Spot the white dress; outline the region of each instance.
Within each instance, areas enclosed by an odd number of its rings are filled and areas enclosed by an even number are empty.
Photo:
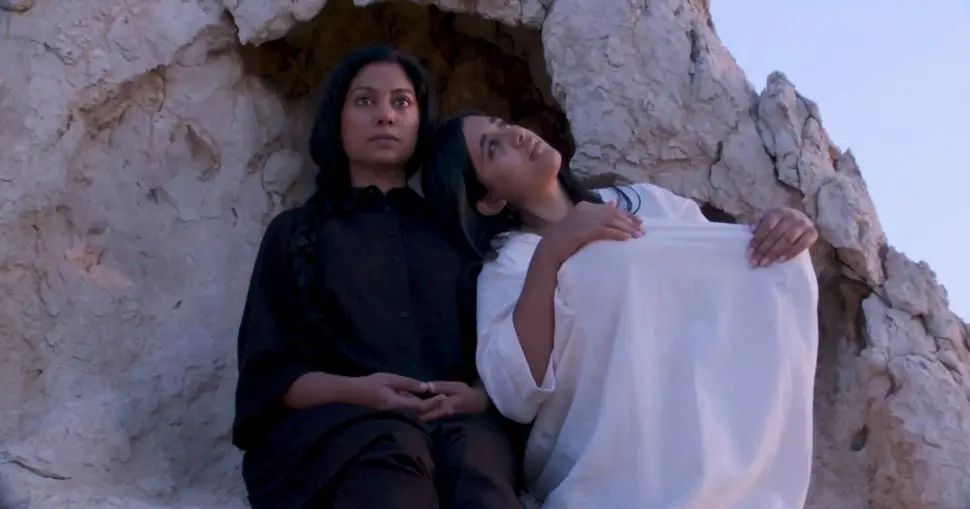
[[[639,215],[644,218],[645,237],[624,242],[596,242],[578,251],[560,269],[556,297],[554,347],[542,385],[535,384],[511,320],[539,236],[522,233],[509,234],[496,260],[485,265],[479,279],[477,364],[482,379],[497,408],[510,419],[534,425],[526,447],[525,470],[531,492],[548,509],[802,509],[809,484],[812,450],[812,400],[818,336],[816,279],[808,253],[767,268],[750,268],[745,254],[751,237],[747,227],[707,222],[695,203],[648,183],[628,187],[640,197]],[[614,190],[605,190],[604,199],[614,199]]]

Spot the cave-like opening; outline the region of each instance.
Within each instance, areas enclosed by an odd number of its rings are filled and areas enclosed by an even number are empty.
[[[536,29],[509,26],[476,15],[447,12],[432,6],[421,6],[406,2],[390,2],[357,7],[349,0],[330,0],[314,19],[295,27],[283,38],[256,46],[243,46],[240,52],[247,73],[259,77],[266,86],[281,98],[287,110],[289,132],[280,144],[298,152],[305,152],[313,114],[323,83],[336,61],[349,49],[365,44],[384,43],[415,55],[429,71],[436,85],[443,117],[465,109],[478,109],[532,129],[561,151],[567,160],[574,151],[568,121],[549,93],[550,80],[545,68],[540,35]],[[303,196],[311,168],[306,168],[294,192],[287,192],[287,201],[294,201]]]

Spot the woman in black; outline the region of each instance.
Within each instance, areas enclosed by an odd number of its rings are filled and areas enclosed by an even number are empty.
[[[474,272],[428,214],[423,199],[405,184],[424,159],[427,140],[436,115],[435,96],[423,69],[413,58],[382,46],[359,48],[338,64],[328,80],[311,137],[311,156],[319,169],[316,193],[301,207],[283,212],[270,222],[258,251],[239,332],[239,371],[233,441],[244,453],[243,474],[253,509],[351,508],[362,509],[496,509],[519,508],[514,486],[516,462],[497,413],[489,411],[489,401],[475,371]]]

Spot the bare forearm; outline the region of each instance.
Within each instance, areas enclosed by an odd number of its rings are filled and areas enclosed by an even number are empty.
[[[310,372],[297,379],[284,396],[283,401],[285,405],[297,409],[304,409],[319,405],[334,403],[354,403],[354,387],[353,378],[335,375],[323,372]]]
[[[547,255],[541,243],[530,264],[522,291],[513,313],[513,324],[531,372],[537,384],[541,384],[552,352],[555,325],[554,310],[554,301],[559,265],[551,256]]]

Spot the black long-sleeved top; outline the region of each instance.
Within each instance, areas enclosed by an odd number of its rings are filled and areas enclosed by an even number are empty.
[[[237,386],[233,444],[245,451],[244,473],[253,506],[295,507],[340,467],[344,457],[330,449],[326,460],[314,456],[332,434],[358,419],[366,419],[378,411],[345,404],[323,405],[305,410],[288,409],[281,398],[301,375],[315,370],[352,377],[384,371],[423,380],[456,380],[471,384],[475,380],[474,277],[463,258],[428,215],[421,196],[406,187],[383,193],[373,187],[353,190],[346,201],[318,225],[315,270],[322,324],[307,327],[289,247],[301,210],[284,211],[270,222],[257,255],[238,336],[239,379]],[[347,455],[360,445],[344,435],[340,437]]]

